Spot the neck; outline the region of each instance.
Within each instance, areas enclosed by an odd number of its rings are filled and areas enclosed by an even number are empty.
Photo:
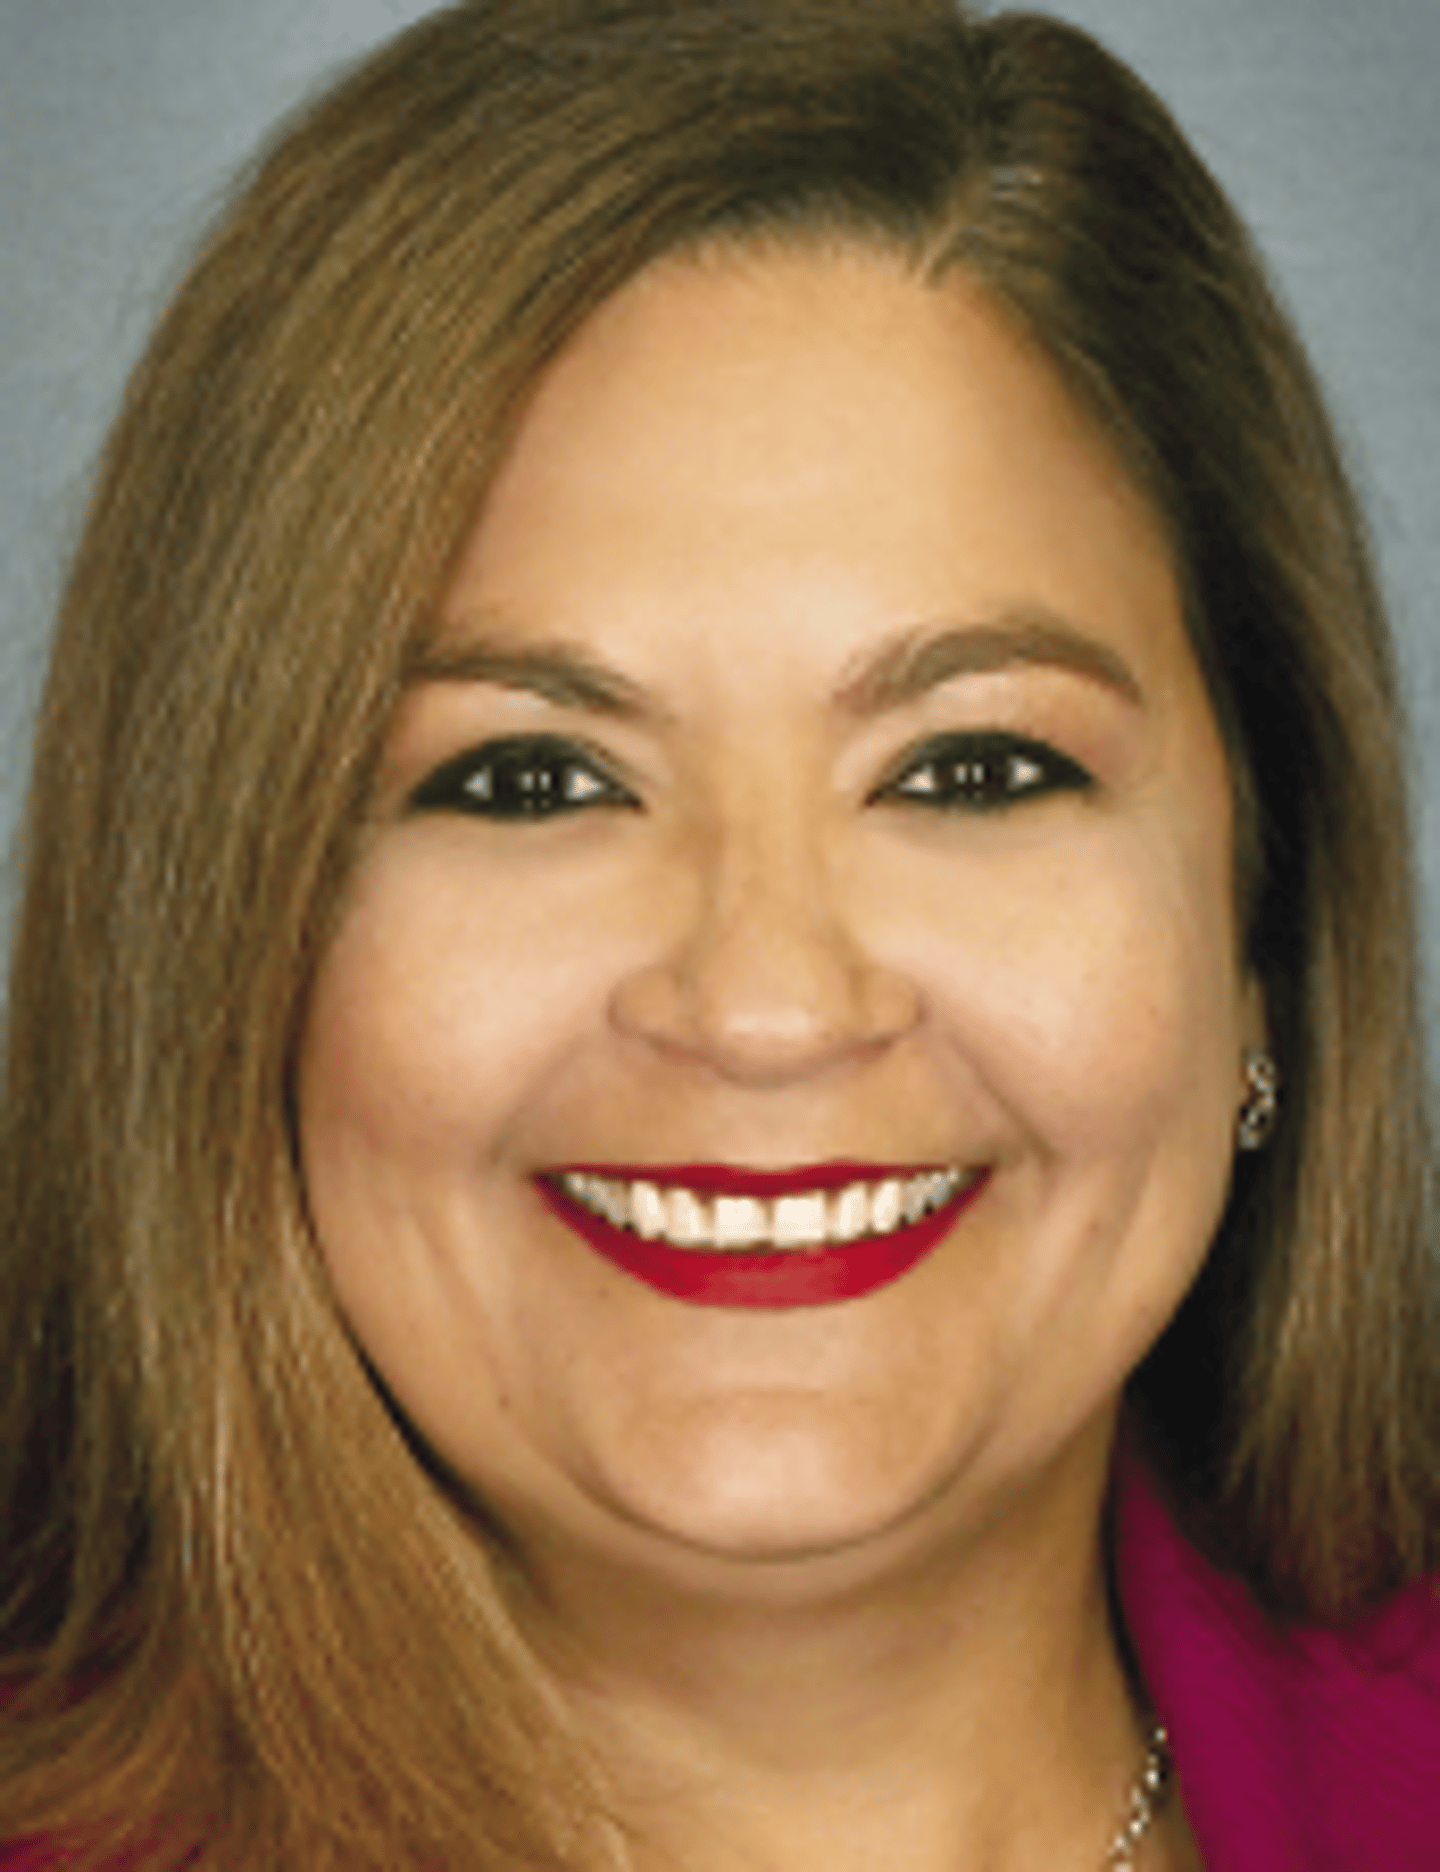
[[[884,1567],[858,1557],[640,1577],[630,1568],[552,1563],[542,1568],[546,1609],[540,1636],[605,1764],[635,1840],[637,1866],[696,1872],[811,1872],[902,1864],[911,1872],[1100,1862],[1141,1757],[1142,1730],[1111,1627],[1101,1526],[1109,1428],[1092,1448],[986,1516],[909,1543],[897,1539]]]

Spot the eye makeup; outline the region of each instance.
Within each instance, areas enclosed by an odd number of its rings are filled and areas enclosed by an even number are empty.
[[[601,807],[636,809],[638,801],[594,750],[567,736],[529,733],[492,738],[452,756],[431,771],[409,795],[407,808],[413,813],[458,812],[499,821],[537,821]]]
[[[930,738],[904,756],[891,776],[870,795],[869,804],[913,805],[936,811],[994,812],[1036,801],[1059,792],[1088,792],[1095,784],[1093,776],[1079,763],[1046,742],[1030,736],[996,730],[946,732]]]

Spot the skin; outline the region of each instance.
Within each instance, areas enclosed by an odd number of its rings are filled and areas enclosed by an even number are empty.
[[[433,656],[398,708],[363,852],[314,996],[300,1061],[301,1152],[317,1230],[343,1311],[403,1411],[444,1461],[510,1528],[535,1587],[531,1624],[601,1743],[655,1863],[686,1868],[1097,1865],[1138,1758],[1136,1718],[1107,1615],[1099,1523],[1120,1388],[1196,1274],[1228,1189],[1243,1047],[1263,1040],[1263,1012],[1236,954],[1228,776],[1159,525],[1053,371],[971,283],[927,284],[883,252],[817,245],[667,261],[613,298],[543,382],[456,575]],[[541,1205],[532,1178],[559,1165],[714,1163],[773,1169],[838,1159],[984,1169],[988,1185],[936,1252],[901,1280],[857,1302],[771,1313],[686,1306],[612,1269]],[[480,770],[501,738],[538,734],[568,743],[574,809],[520,821],[468,810],[449,762]],[[934,736],[1025,736],[1025,784],[988,805],[934,806]],[[1157,1864],[1192,1864],[1180,1807],[1148,1849]]]

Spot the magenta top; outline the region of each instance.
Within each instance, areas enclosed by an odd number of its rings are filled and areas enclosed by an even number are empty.
[[[1211,1568],[1181,1536],[1140,1464],[1122,1456],[1117,1548],[1120,1593],[1128,1626],[1158,1712],[1169,1729],[1183,1796],[1205,1863],[1216,1872],[1433,1872],[1440,1868],[1440,1592],[1435,1581],[1421,1581],[1352,1630],[1278,1629],[1261,1614],[1244,1584]]]
[[[1207,1867],[1214,1872],[1433,1872],[1440,1868],[1440,1585],[1422,1581],[1353,1630],[1280,1630],[1260,1613],[1243,1582],[1214,1571],[1180,1534],[1143,1466],[1129,1453],[1120,1457],[1117,1521],[1118,1579],[1126,1620],[1159,1715],[1168,1726],[1186,1806]],[[42,1841],[0,1846],[0,1872],[55,1872],[63,1858]],[[141,1872],[135,1859],[113,1865],[110,1872]]]

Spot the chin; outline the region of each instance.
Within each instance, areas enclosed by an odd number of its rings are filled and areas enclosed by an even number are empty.
[[[627,1462],[581,1479],[605,1511],[691,1555],[770,1565],[856,1555],[873,1545],[884,1545],[935,1500],[947,1479],[944,1465],[911,1447],[902,1454],[880,1424],[847,1425],[832,1400],[787,1397],[735,1400],[706,1414],[708,1422],[671,1423],[643,1462]]]

